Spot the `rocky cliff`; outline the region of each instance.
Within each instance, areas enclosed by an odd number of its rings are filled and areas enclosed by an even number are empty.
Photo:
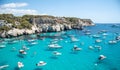
[[[94,25],[92,21],[89,19],[83,19],[72,17],[61,17],[47,16],[36,16],[26,15],[28,16],[24,16],[25,20],[26,18],[29,23],[29,24],[33,25],[31,27],[31,29],[25,28],[20,29],[15,27],[11,27],[8,31],[3,30],[5,31],[0,31],[0,37],[13,37],[21,35],[30,34],[44,32],[54,32],[66,30],[73,29],[81,29],[79,30],[83,29],[84,26],[89,26]],[[15,22],[17,21],[18,22],[16,19]]]

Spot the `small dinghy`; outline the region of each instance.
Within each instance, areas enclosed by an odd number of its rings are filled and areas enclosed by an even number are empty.
[[[35,65],[37,66],[45,66],[47,63],[43,61],[38,61],[40,62]]]
[[[18,62],[18,68],[20,68],[24,67],[24,64],[22,62]]]

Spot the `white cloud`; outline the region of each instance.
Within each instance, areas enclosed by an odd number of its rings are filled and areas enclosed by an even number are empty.
[[[21,7],[27,6],[29,4],[25,3],[10,3],[6,4],[0,5],[0,14],[4,14],[2,13],[7,14],[21,15],[29,14],[33,15],[37,15],[38,14],[37,10],[29,9],[22,9]]]
[[[39,13],[35,10],[27,9],[7,9],[9,8],[6,9],[2,10],[4,9],[0,9],[1,10],[0,14],[4,14],[2,13],[6,14],[8,14],[21,15],[28,14],[35,15]]]
[[[26,3],[7,3],[9,4],[4,4],[0,6],[2,8],[14,8],[23,7],[29,5]]]

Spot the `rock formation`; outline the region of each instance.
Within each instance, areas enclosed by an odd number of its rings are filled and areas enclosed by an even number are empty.
[[[68,17],[60,17],[46,16],[39,16],[35,17],[29,18],[30,25],[31,23],[32,25],[31,29],[23,28],[25,29],[11,28],[10,30],[6,31],[0,32],[0,37],[15,37],[20,35],[29,34],[37,33],[44,32],[56,32],[65,30],[76,29],[81,29],[79,30],[83,29],[84,26],[89,26],[94,25],[92,21],[89,19],[72,18]]]

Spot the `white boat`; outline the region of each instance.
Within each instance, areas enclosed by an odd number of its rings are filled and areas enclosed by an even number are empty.
[[[95,45],[94,47],[96,48],[100,48],[102,46]]]
[[[98,59],[101,60],[105,59],[107,57],[103,55],[100,55]]]
[[[109,35],[106,33],[101,34],[104,36],[105,36]]]
[[[43,61],[38,61],[40,62],[35,65],[37,66],[45,66],[47,63]]]
[[[59,41],[53,41],[50,43],[54,44],[58,42]]]
[[[38,43],[36,42],[32,42],[31,45],[36,45]]]
[[[90,32],[86,32],[85,35],[90,35],[91,33]]]
[[[96,38],[95,42],[99,43],[103,41],[99,39],[97,39]]]
[[[22,49],[27,50],[28,50],[30,49],[25,46],[23,46]]]
[[[114,40],[112,40],[108,42],[110,43],[108,44],[114,44],[118,42]]]
[[[73,37],[71,37],[71,40],[74,42],[79,41],[77,38]]]
[[[1,70],[8,67],[10,65],[2,65],[1,67],[0,65],[0,70]]]
[[[118,41],[120,41],[120,36],[117,36],[116,39]]]
[[[28,54],[25,52],[26,51],[21,49],[20,48],[19,53],[24,54]]]
[[[63,54],[57,51],[55,51],[54,50],[53,55],[58,56]]]
[[[15,43],[19,42],[15,40],[11,42],[9,43]]]
[[[106,30],[101,30],[102,33],[106,33],[108,31]]]
[[[92,46],[87,47],[90,49],[94,49],[94,47]]]
[[[101,37],[98,35],[93,35],[92,37],[97,38]]]
[[[83,49],[81,48],[80,48],[75,45],[74,44],[73,51],[79,51]]]
[[[57,44],[51,44],[47,46],[50,48],[61,48],[63,47]]]
[[[20,68],[24,67],[24,64],[22,62],[18,62],[18,68]]]
[[[30,39],[27,41],[31,42],[35,41],[35,39]]]
[[[92,32],[89,30],[84,30],[83,32],[87,33],[85,32]]]

